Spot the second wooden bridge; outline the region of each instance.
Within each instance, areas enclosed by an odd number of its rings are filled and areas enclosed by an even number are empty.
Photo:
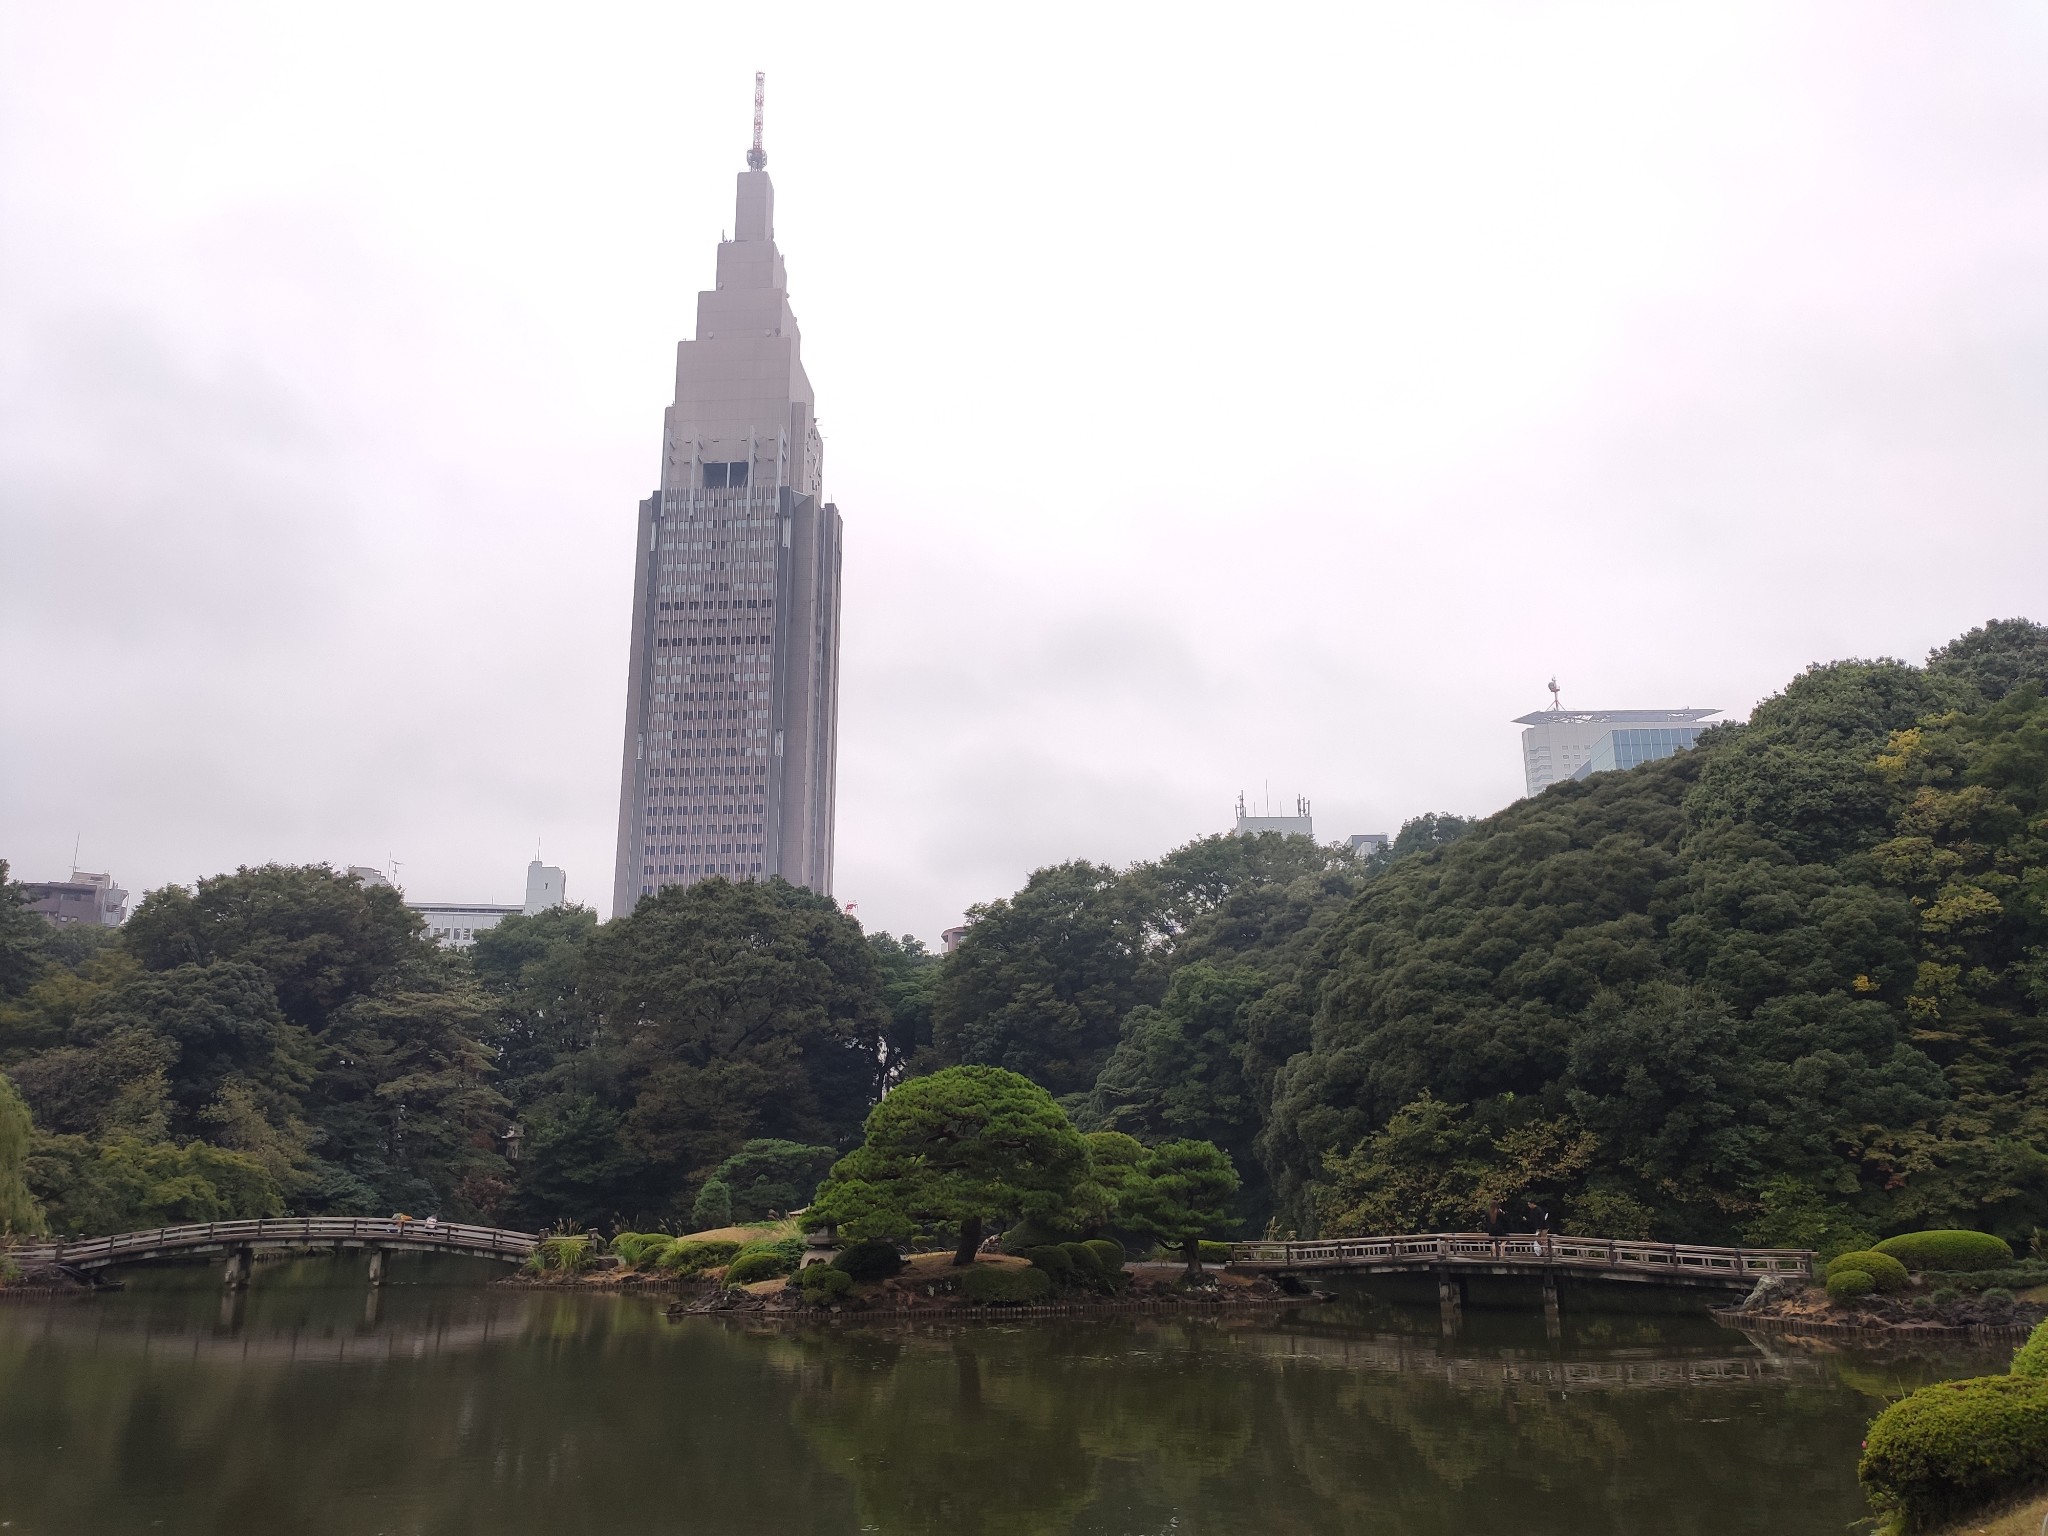
[[[1750,1289],[1761,1278],[1774,1275],[1810,1279],[1814,1256],[1807,1250],[1736,1248],[1536,1234],[1497,1237],[1482,1233],[1435,1233],[1304,1241],[1235,1243],[1228,1268],[1249,1273],[1300,1274],[1329,1271],[1355,1272],[1519,1275],[1551,1279],[1563,1277],[1664,1285]]]

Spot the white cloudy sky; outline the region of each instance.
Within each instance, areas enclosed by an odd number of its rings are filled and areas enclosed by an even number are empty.
[[[0,853],[23,879],[109,865],[134,891],[267,859],[400,864],[415,896],[515,899],[536,840],[587,901],[609,893],[636,501],[652,487],[673,357],[730,216],[755,68],[766,69],[778,220],[847,537],[837,888],[867,922],[927,937],[1039,865],[1076,855],[1124,863],[1226,825],[1236,793],[1312,796],[1321,835],[1387,829],[1422,810],[1493,811],[1520,792],[1517,727],[1557,673],[1568,705],[1749,707],[1815,659],[1924,651],[1987,616],[2048,616],[2048,9],[2025,3],[899,6],[0,3]]]

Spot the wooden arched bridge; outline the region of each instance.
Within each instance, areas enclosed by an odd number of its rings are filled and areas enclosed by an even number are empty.
[[[246,1283],[255,1249],[368,1251],[372,1284],[382,1281],[385,1254],[396,1251],[460,1254],[518,1263],[527,1259],[542,1239],[539,1235],[460,1223],[408,1219],[353,1217],[301,1217],[214,1222],[147,1229],[115,1235],[24,1245],[6,1251],[17,1264],[50,1264],[86,1276],[111,1266],[193,1255],[227,1254],[226,1281],[230,1286]]]
[[[1666,1285],[1751,1288],[1763,1276],[1812,1277],[1813,1254],[1805,1250],[1736,1248],[1538,1234],[1497,1237],[1482,1233],[1440,1233],[1298,1241],[1233,1243],[1228,1268],[1251,1273],[1298,1274],[1326,1271],[1515,1275],[1548,1278],[1566,1277]]]

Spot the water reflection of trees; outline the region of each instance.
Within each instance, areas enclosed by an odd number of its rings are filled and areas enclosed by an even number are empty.
[[[1860,1513],[1851,1469],[1874,1389],[1916,1386],[1923,1369],[1766,1358],[1732,1334],[1673,1331],[1695,1347],[1547,1351],[1341,1327],[1323,1310],[1288,1321],[1093,1321],[1023,1327],[762,1329],[665,1322],[653,1305],[550,1295],[386,1297],[378,1359],[307,1367],[307,1341],[361,1334],[360,1298],[255,1295],[237,1327],[220,1328],[215,1295],[139,1307],[135,1301],[0,1312],[0,1509],[19,1529],[82,1530],[157,1529],[169,1536],[247,1527],[313,1532],[385,1529],[502,1536],[620,1526],[638,1532],[1082,1533],[1241,1530],[1419,1536],[1503,1528],[1525,1533],[1838,1529]]]
[[[1813,1364],[1787,1371],[1737,1369],[1735,1360],[1636,1361],[1632,1391],[1619,1374],[1575,1389],[1519,1379],[1514,1360],[1473,1361],[1381,1338],[1379,1357],[1321,1355],[1276,1331],[1134,1322],[1128,1325],[937,1333],[821,1332],[753,1341],[799,1388],[795,1418],[823,1460],[850,1476],[865,1528],[883,1532],[1007,1536],[1014,1532],[1154,1529],[1436,1533],[1480,1529],[1708,1532],[1821,1528],[1854,1517],[1853,1451],[1862,1420]],[[1771,1487],[1769,1508],[1730,1508],[1731,1482]]]

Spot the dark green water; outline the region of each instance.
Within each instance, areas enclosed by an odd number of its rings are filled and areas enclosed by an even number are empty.
[[[372,1299],[357,1268],[313,1260],[259,1269],[251,1292],[224,1302],[209,1271],[137,1273],[128,1292],[79,1301],[0,1304],[0,1516],[6,1535],[320,1533],[902,1533],[1550,1533],[1840,1533],[1863,1516],[1852,1468],[1863,1427],[1885,1398],[1939,1375],[1975,1374],[1998,1362],[1966,1355],[1887,1361],[1752,1342],[1695,1314],[1609,1310],[1630,1300],[1567,1295],[1563,1338],[1548,1340],[1533,1295],[1469,1310],[1457,1340],[1443,1340],[1435,1308],[1362,1295],[1333,1306],[1233,1322],[1108,1320],[1022,1326],[741,1328],[710,1320],[665,1321],[658,1302],[481,1289],[461,1261],[393,1265],[394,1282]]]

